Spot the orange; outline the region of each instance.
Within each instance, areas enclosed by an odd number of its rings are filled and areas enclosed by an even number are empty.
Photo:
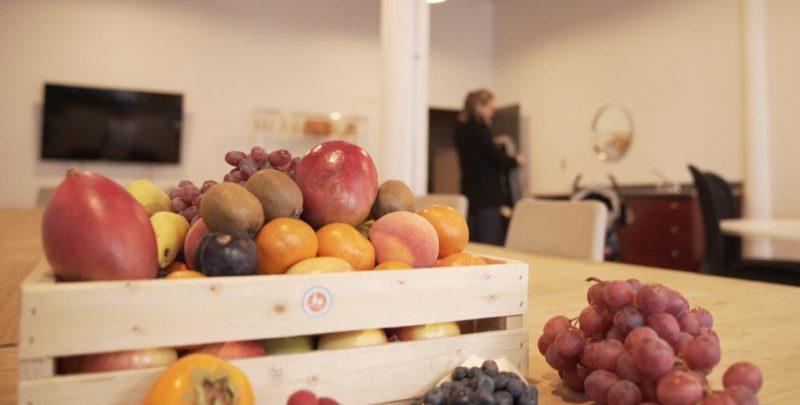
[[[398,260],[392,260],[381,263],[374,268],[376,270],[385,270],[406,269],[413,269],[413,267],[406,263]]]
[[[435,229],[439,240],[439,253],[438,258],[441,259],[453,254],[461,252],[465,249],[469,240],[469,231],[467,223],[463,217],[454,208],[444,205],[437,204],[427,207],[417,213],[423,217],[431,223]]]
[[[165,270],[166,274],[170,274],[176,271],[189,270],[190,270],[184,262],[177,261],[173,261]]]
[[[476,255],[464,252],[455,253],[445,258],[438,261],[436,265],[438,267],[466,266],[485,265],[488,263],[484,259]]]
[[[318,241],[315,233],[311,226],[301,220],[290,218],[276,218],[266,224],[257,235],[255,240],[259,254],[257,270],[259,274],[284,274],[288,268],[304,259],[316,257],[318,249]]]
[[[178,270],[170,273],[164,278],[169,279],[176,279],[197,278],[201,278],[206,277],[204,274],[197,271],[189,270]]]
[[[316,234],[319,245],[318,256],[338,257],[348,262],[354,270],[371,270],[375,265],[375,249],[369,240],[365,237],[354,227],[348,224],[342,223],[333,223],[324,226],[318,230]]]

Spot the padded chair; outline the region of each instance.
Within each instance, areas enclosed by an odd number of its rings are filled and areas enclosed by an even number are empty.
[[[514,208],[506,240],[505,247],[516,250],[532,253],[575,258],[599,262],[603,261],[607,213],[607,207],[599,201],[574,201],[540,200],[526,198],[519,201]]]
[[[795,285],[800,285],[800,263],[774,260],[744,260],[741,255],[741,238],[734,236],[725,235],[721,232],[720,220],[741,218],[741,213],[730,186],[722,177],[710,172],[703,172],[694,166],[689,164],[689,169],[692,175],[700,202],[705,233],[705,256],[702,271],[710,274],[763,281]]]
[[[419,210],[431,205],[438,204],[449,206],[453,208],[461,214],[465,218],[467,218],[468,206],[468,200],[464,195],[458,194],[428,194],[415,197],[415,201],[416,209]]]

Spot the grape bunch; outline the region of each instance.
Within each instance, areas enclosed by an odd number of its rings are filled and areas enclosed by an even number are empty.
[[[300,158],[293,158],[290,152],[284,149],[280,149],[270,152],[259,146],[255,146],[251,150],[249,155],[241,151],[230,151],[225,154],[225,161],[230,165],[234,167],[224,178],[224,182],[233,182],[242,185],[253,175],[260,170],[269,168],[279,170],[293,177],[294,169]]]
[[[194,183],[188,180],[181,180],[176,188],[170,191],[169,196],[171,199],[171,207],[174,212],[183,216],[189,223],[193,223],[195,219],[199,217],[199,209],[204,193],[214,185],[218,183],[213,180],[208,180],[204,181],[201,187],[197,187]]]
[[[517,374],[499,371],[497,363],[491,360],[487,360],[480,367],[458,367],[451,373],[452,381],[443,382],[440,386],[433,388],[426,393],[419,403],[426,405],[464,404],[501,405],[536,405],[538,401],[538,390],[532,385],[527,385]]]
[[[565,386],[576,392],[584,392],[598,404],[620,405],[637,404],[688,405],[701,404],[758,405],[756,394],[761,385],[762,379],[759,369],[751,363],[743,362],[732,365],[726,372],[723,379],[724,391],[711,391],[706,377],[720,361],[721,354],[719,338],[712,328],[714,318],[708,310],[701,308],[689,309],[688,301],[678,292],[659,284],[644,284],[635,279],[608,281],[589,278],[594,284],[587,291],[588,305],[575,320],[559,315],[548,320],[538,341],[538,348],[550,366],[556,369]]]

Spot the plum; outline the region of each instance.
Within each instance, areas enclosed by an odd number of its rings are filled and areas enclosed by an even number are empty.
[[[213,232],[203,237],[197,250],[195,264],[198,270],[207,276],[242,276],[255,274],[258,257],[257,248],[255,244],[249,237],[238,234],[229,234],[217,232]]]

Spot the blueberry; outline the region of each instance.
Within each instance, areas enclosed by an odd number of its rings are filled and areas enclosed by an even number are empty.
[[[448,402],[447,401],[448,405],[470,405],[471,403],[470,395],[468,394],[466,390],[459,390],[453,392]]]
[[[468,373],[468,369],[464,367],[456,367],[452,373],[452,379],[455,381],[459,381],[465,378],[467,378]]]
[[[428,391],[424,397],[423,404],[428,405],[442,405],[446,403],[446,398],[444,392],[439,388],[435,387]]]
[[[474,401],[479,405],[498,405],[492,392],[488,391],[479,391]]]
[[[480,368],[476,367],[471,367],[468,372],[468,377],[471,378],[475,378],[483,374],[482,370]]]
[[[507,385],[506,390],[515,398],[520,397],[526,390],[526,385],[521,380],[515,379],[509,381]]]
[[[514,398],[508,392],[504,391],[499,391],[494,393],[494,398],[498,405],[513,405],[514,403]]]
[[[498,366],[496,362],[492,360],[486,360],[482,365],[481,369],[485,373],[490,376],[494,376],[498,374],[499,370]]]
[[[517,404],[520,405],[538,405],[538,391],[535,387],[531,385],[525,393],[518,399]]]
[[[495,385],[495,389],[500,390],[504,390],[511,379],[509,376],[502,373],[501,373],[497,375],[493,377],[493,378]]]
[[[490,392],[494,392],[495,388],[495,384],[493,379],[487,375],[483,375],[476,378],[475,386],[476,390],[486,390]]]

